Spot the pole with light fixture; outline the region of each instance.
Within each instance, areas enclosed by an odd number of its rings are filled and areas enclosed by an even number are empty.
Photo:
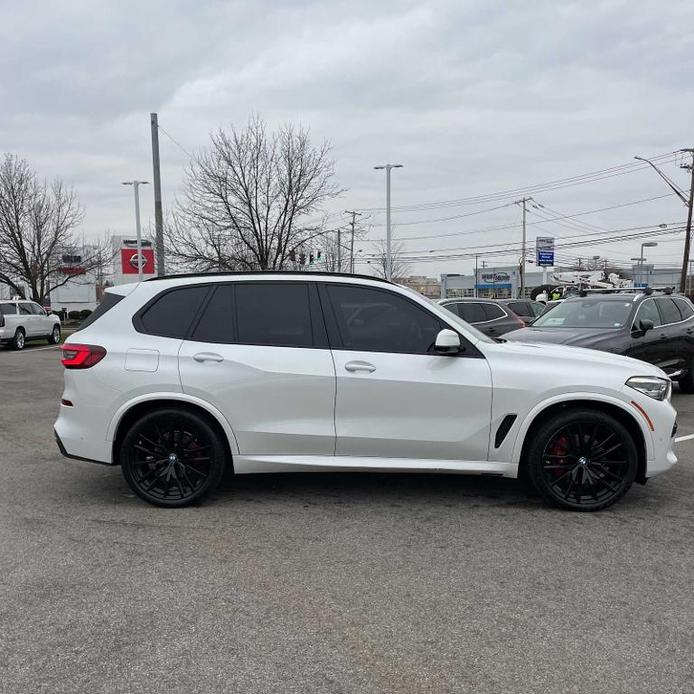
[[[656,247],[659,243],[652,241],[648,241],[650,242],[645,242],[641,243],[640,262],[640,284],[644,284],[643,280],[644,270],[644,261],[645,263],[644,254],[644,247]],[[649,284],[646,282],[646,286]]]
[[[139,190],[139,186],[148,184],[148,181],[132,180],[134,181],[126,181],[122,182],[123,185],[132,186],[134,190],[135,212],[136,228],[137,250],[138,276],[138,281],[143,281],[143,264],[141,230],[140,215]]]
[[[385,169],[386,173],[386,250],[385,275],[387,280],[390,281],[392,276],[392,257],[391,242],[392,238],[391,229],[391,170],[394,168],[402,168],[403,164],[387,164],[374,166],[374,170],[381,170]]]

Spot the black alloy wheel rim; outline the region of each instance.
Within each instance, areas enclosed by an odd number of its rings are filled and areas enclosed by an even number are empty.
[[[202,433],[186,422],[171,421],[168,425],[159,425],[155,423],[139,430],[129,451],[129,465],[133,482],[143,494],[161,501],[178,501],[190,498],[203,487],[209,478],[212,471],[212,442]]]
[[[623,493],[629,474],[631,454],[622,435],[609,426],[591,421],[577,421],[561,426],[550,438],[542,455],[542,475],[551,493],[560,501],[575,505],[589,506],[603,503]]]

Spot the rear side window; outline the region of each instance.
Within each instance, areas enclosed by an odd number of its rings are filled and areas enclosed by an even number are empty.
[[[164,292],[152,303],[147,306],[134,320],[134,325],[139,332],[163,337],[184,338],[192,322],[198,315],[200,308],[209,288],[205,285],[194,285]]]
[[[656,299],[662,318],[662,322],[664,325],[681,321],[682,317],[678,308],[674,301],[668,297],[663,298]]]
[[[275,346],[298,347],[314,347],[313,332],[308,285],[301,283],[273,283],[238,283],[235,287],[236,302],[237,338],[238,343]]]
[[[661,320],[659,312],[653,299],[646,299],[639,307],[636,314],[634,322],[635,326],[638,330],[639,322],[644,319],[653,321],[654,327],[661,326]]]
[[[208,303],[201,318],[192,335],[192,340],[225,344],[231,344],[237,341],[235,328],[234,313],[234,288],[230,285],[220,285],[215,289],[212,297]]]
[[[487,303],[482,305],[483,310],[485,315],[485,321],[494,320],[505,317],[506,314],[500,306],[493,304]]]
[[[101,302],[91,314],[81,323],[79,328],[80,330],[92,324],[112,308],[124,298],[122,295],[106,292],[103,297]]]
[[[20,303],[18,304],[19,312],[21,315],[32,315],[30,304],[26,303]]]
[[[680,311],[683,321],[693,316],[694,314],[694,308],[690,302],[686,300],[682,299],[674,299],[675,302]]]
[[[459,316],[468,323],[480,323],[486,321],[487,319],[485,312],[481,305],[477,303],[461,303],[457,305]]]
[[[510,310],[519,315],[528,315],[528,309],[527,305],[522,302],[512,302],[505,304]]]
[[[5,315],[17,315],[17,309],[15,304],[0,304],[0,314]]]

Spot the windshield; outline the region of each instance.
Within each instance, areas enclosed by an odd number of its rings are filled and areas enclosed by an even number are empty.
[[[533,327],[554,328],[616,328],[623,327],[627,322],[633,305],[632,301],[583,299],[572,299],[559,304],[541,316],[533,323]]]

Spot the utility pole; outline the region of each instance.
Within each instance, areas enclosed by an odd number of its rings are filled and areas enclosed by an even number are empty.
[[[337,230],[337,254],[336,252],[337,272],[340,273],[341,271],[341,227],[338,227]]]
[[[386,255],[385,272],[386,278],[389,282],[392,277],[391,225],[391,170],[394,168],[403,168],[402,164],[386,164],[373,167],[377,170],[386,169],[386,175]]]
[[[350,257],[349,272],[354,274],[354,252],[355,230],[356,217],[362,215],[359,212],[346,210],[345,213],[351,215],[351,220],[350,224],[351,228],[350,251]]]
[[[137,254],[138,276],[138,281],[143,282],[143,263],[142,244],[141,233],[140,214],[139,191],[139,186],[148,184],[147,181],[134,180],[132,181],[126,181],[121,184],[126,185],[132,185],[134,190],[135,211],[136,223]]]
[[[520,282],[518,298],[524,298],[525,286],[525,271],[526,249],[526,225],[527,203],[533,199],[530,195],[517,201],[514,203],[522,206],[522,253],[519,265],[520,267]]]
[[[155,229],[156,271],[158,276],[165,276],[165,257],[163,227],[163,218],[161,186],[159,144],[158,131],[158,113],[151,113],[151,127],[153,170]]]
[[[694,148],[680,150],[684,153],[689,153],[692,157],[692,164],[683,164],[682,168],[690,171],[690,191],[688,201],[688,207],[687,220],[685,234],[685,242],[683,256],[682,269],[680,283],[680,292],[685,293],[686,291],[687,279],[689,267],[689,263],[691,239],[692,218],[694,197]]]
[[[475,265],[474,286],[474,297],[478,299],[478,256],[476,253],[475,258]]]

